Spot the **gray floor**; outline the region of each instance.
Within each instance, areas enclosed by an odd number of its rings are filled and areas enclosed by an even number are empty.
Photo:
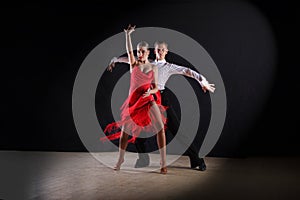
[[[27,152],[1,151],[0,156],[1,165],[0,176],[0,199],[80,199],[90,200],[97,199],[181,199],[300,199],[300,174],[299,167],[300,159],[295,157],[266,157],[238,159],[209,157],[205,158],[208,169],[204,172],[189,169],[189,158],[183,155],[177,159],[172,155],[168,155],[169,160],[176,160],[169,165],[167,175],[159,174],[159,155],[151,155],[151,166],[144,169],[134,169],[133,165],[137,154],[126,154],[126,161],[122,167],[121,171],[114,171],[110,167],[116,160],[116,153],[100,153],[92,155],[88,153],[54,152]]]

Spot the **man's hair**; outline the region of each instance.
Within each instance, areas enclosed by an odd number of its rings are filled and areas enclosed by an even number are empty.
[[[145,47],[147,50],[149,47],[149,45],[146,41],[142,41],[137,44],[137,48]]]
[[[168,48],[168,44],[166,42],[162,41],[156,41],[154,44],[154,48],[155,48],[159,45],[165,45],[166,47],[167,48]]]

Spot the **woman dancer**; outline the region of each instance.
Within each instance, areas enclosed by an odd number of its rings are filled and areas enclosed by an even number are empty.
[[[158,75],[157,67],[149,62],[148,57],[150,52],[148,48],[149,44],[143,41],[137,45],[137,60],[135,57],[133,51],[131,40],[131,34],[136,27],[129,25],[127,29],[124,29],[126,40],[126,48],[129,60],[131,77],[130,82],[129,96],[123,104],[121,108],[121,120],[110,124],[106,128],[103,132],[108,133],[120,127],[121,131],[107,136],[104,138],[100,138],[103,140],[108,139],[113,140],[119,138],[119,157],[114,169],[116,170],[120,170],[121,165],[124,161],[125,151],[129,142],[135,142],[136,137],[138,137],[141,131],[152,132],[157,133],[157,146],[158,144],[161,160],[161,168],[160,172],[163,174],[167,174],[166,161],[166,144],[165,129],[166,119],[163,113],[166,109],[166,107],[162,106],[159,101],[155,101],[153,94],[157,93],[158,89],[157,85]],[[128,140],[130,131],[132,138]]]

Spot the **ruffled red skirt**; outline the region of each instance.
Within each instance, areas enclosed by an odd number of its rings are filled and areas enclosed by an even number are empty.
[[[127,134],[132,136],[127,142],[134,143],[136,139],[140,134],[141,132],[158,133],[162,128],[166,129],[166,125],[167,121],[166,112],[167,107],[162,105],[161,104],[161,96],[160,91],[153,95],[143,98],[143,95],[151,85],[147,84],[142,86],[137,89],[128,97],[120,108],[121,112],[121,120],[112,123],[107,125],[104,132],[107,136],[99,138],[102,141],[119,139],[121,135],[122,126]],[[163,125],[163,127],[156,125],[161,124],[159,121],[151,108],[153,104],[157,104]]]

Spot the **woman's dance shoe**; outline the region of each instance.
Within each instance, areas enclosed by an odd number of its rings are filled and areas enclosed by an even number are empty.
[[[167,174],[167,167],[163,167],[160,169],[160,173],[163,174]]]
[[[123,160],[117,162],[114,168],[112,168],[116,171],[119,171],[123,162],[124,162],[124,158]]]

